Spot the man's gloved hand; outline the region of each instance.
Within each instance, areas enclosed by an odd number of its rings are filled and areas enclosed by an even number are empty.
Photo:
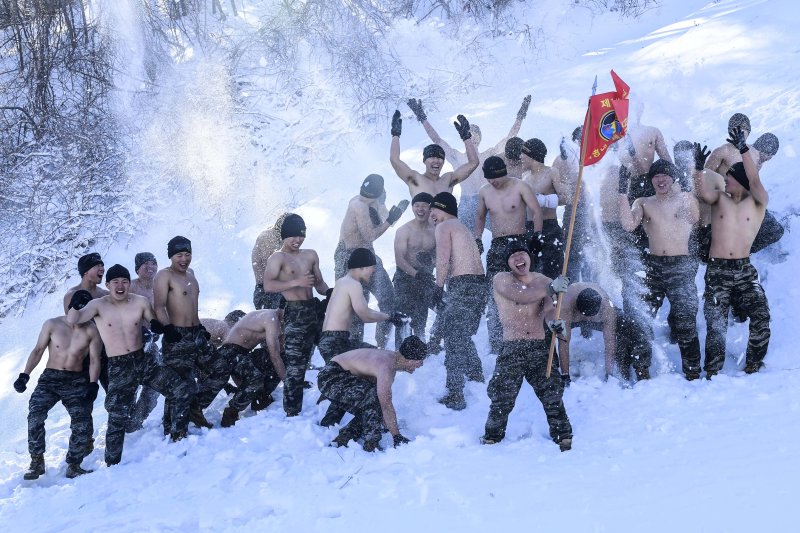
[[[417,270],[417,271],[414,277],[416,280],[426,284],[435,283],[435,279],[434,275],[430,272],[425,271],[421,270]]]
[[[464,115],[457,115],[457,121],[454,121],[454,125],[462,140],[465,141],[471,138],[470,124]]]
[[[560,152],[560,156],[562,160],[566,161],[568,158],[566,139],[563,135],[559,146]]]
[[[87,404],[92,405],[96,399],[99,391],[99,386],[97,382],[90,382],[87,387],[86,394],[84,398]]]
[[[528,244],[528,247],[532,257],[533,258],[537,257],[540,253],[544,246],[545,242],[543,233],[540,231],[536,231],[538,232],[534,232],[532,237]]]
[[[563,339],[566,333],[566,322],[562,319],[555,320],[548,320],[546,323],[548,328],[552,332],[558,337]]]
[[[436,285],[431,296],[431,308],[436,308],[443,302],[445,292],[443,287]]]
[[[401,114],[399,110],[395,110],[392,118],[391,127],[391,135],[400,137],[402,130],[402,121]]]
[[[707,145],[703,145],[702,149],[699,143],[693,143],[693,153],[695,166],[695,170],[699,171],[703,170],[706,162],[711,152],[707,150]]]
[[[564,388],[566,388],[570,386],[571,382],[571,377],[568,373],[566,374],[562,374],[561,377],[562,384]]]
[[[523,100],[521,106],[518,111],[517,116],[517,120],[521,121],[525,119],[531,100],[531,95],[527,95]]]
[[[369,207],[368,209],[371,222],[372,222],[373,226],[377,226],[381,224],[382,222],[380,218],[380,216],[376,208],[374,207]]]
[[[407,101],[407,104],[414,114],[419,122],[423,122],[427,120],[426,114],[423,108],[421,99],[416,99],[412,98]]]
[[[181,340],[181,334],[176,330],[175,326],[171,324],[163,325],[163,341],[170,343],[175,343]]]
[[[480,255],[482,255],[484,252],[484,246],[481,238],[475,238],[475,241]]]
[[[18,378],[15,381],[13,386],[17,393],[22,393],[26,390],[26,386],[30,378],[29,374],[25,373],[20,373]]]
[[[73,309],[80,310],[84,308],[93,298],[90,292],[86,290],[82,289],[75,292],[72,296],[68,305],[68,310]]]
[[[202,334],[206,339],[208,341],[212,340],[211,339],[211,335],[205,327],[201,323],[200,328],[200,330]]]
[[[163,334],[165,331],[165,326],[160,321],[156,319],[152,319],[150,322],[150,329],[153,333],[158,334]]]
[[[746,135],[739,125],[729,130],[729,138],[725,139],[732,144],[739,150],[740,154],[743,154],[749,150],[746,141]]]
[[[410,440],[402,435],[403,434],[397,433],[399,434],[393,435],[394,446],[395,448],[399,446],[399,445],[406,444],[410,442]]]
[[[628,193],[630,178],[630,173],[627,167],[623,166],[620,167],[618,175],[618,193],[627,195]]]
[[[405,314],[396,310],[395,312],[391,313],[390,317],[387,321],[397,328],[400,328],[411,319]]]
[[[566,292],[568,288],[570,281],[568,277],[563,275],[558,275],[548,286],[548,291],[551,296],[555,296],[556,294]]]
[[[387,217],[387,221],[391,225],[398,221],[409,206],[409,200],[403,200],[391,208]]]

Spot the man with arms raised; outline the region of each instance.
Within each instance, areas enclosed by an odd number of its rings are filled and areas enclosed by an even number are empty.
[[[474,237],[482,254],[483,248],[481,237],[485,224],[487,212],[492,216],[492,242],[486,258],[486,276],[489,284],[496,273],[509,270],[507,264],[504,260],[504,250],[510,241],[525,241],[527,211],[532,212],[533,230],[531,242],[537,256],[541,249],[542,229],[543,224],[541,208],[531,187],[519,179],[508,176],[505,163],[497,155],[486,159],[483,165],[484,178],[489,182],[481,188]],[[492,353],[499,353],[502,333],[494,300],[490,296],[487,314],[487,322]]]
[[[356,349],[336,356],[318,373],[318,385],[320,393],[356,416],[341,430],[331,446],[347,446],[350,440],[355,440],[363,436],[363,449],[368,452],[381,450],[380,441],[385,426],[392,436],[395,447],[410,441],[400,433],[392,397],[392,385],[398,370],[412,373],[421,366],[427,353],[425,345],[420,339],[412,335],[404,340],[398,351],[390,351],[371,348]]]
[[[725,190],[705,186],[703,175],[695,174],[701,187],[700,193],[704,201],[711,206],[712,230],[710,256],[705,277],[704,310],[707,326],[705,353],[706,378],[710,378],[720,372],[724,364],[728,311],[732,305],[750,318],[745,373],[757,373],[763,366],[770,339],[770,313],[767,299],[756,270],[749,260],[751,247],[765,214],[769,197],[762,183],[755,163],[750,155],[744,132],[739,128],[733,128],[728,141],[740,151],[742,162],[733,164],[725,174]],[[701,167],[706,155],[696,143],[697,166]]]
[[[325,295],[329,289],[320,272],[318,255],[313,249],[300,249],[306,237],[306,226],[304,220],[298,215],[294,214],[286,217],[281,227],[282,247],[269,258],[264,275],[264,289],[268,292],[280,292],[286,300],[283,321],[283,328],[285,340],[284,365],[285,366],[283,407],[288,417],[300,415],[302,408],[305,374],[314,346],[314,341],[318,332],[318,301],[312,297],[314,288],[320,295]]]
[[[340,230],[340,239],[334,256],[336,279],[344,276],[348,269],[346,265],[353,250],[364,247],[374,252],[374,242],[398,221],[409,205],[409,200],[403,200],[387,212],[378,199],[385,193],[383,176],[371,174],[363,181],[359,195],[350,200]],[[371,292],[375,295],[381,312],[392,313],[395,309],[395,297],[393,285],[381,259],[376,256],[375,271],[363,286],[365,300]],[[376,343],[381,348],[385,347],[390,329],[389,324],[381,324],[376,330]],[[355,318],[351,331],[355,339],[361,341],[363,337],[363,323]]]
[[[96,326],[92,323],[71,326],[63,316],[50,319],[43,324],[36,344],[30,354],[23,371],[14,383],[15,390],[19,393],[24,392],[31,373],[40,361],[45,349],[49,350],[46,368],[39,379],[29,401],[28,428],[28,445],[31,461],[29,469],[23,476],[26,481],[36,479],[45,472],[45,421],[49,412],[58,401],[62,402],[71,419],[71,432],[66,460],[67,466],[66,477],[73,478],[92,471],[81,468],[81,462],[91,448],[92,427],[91,420],[93,403],[97,396],[102,344]],[[74,306],[80,309],[93,299],[91,294],[81,288],[74,300]],[[83,360],[89,358],[89,379],[83,371]]]
[[[470,140],[471,136],[469,121],[462,115],[458,115],[457,120],[454,124],[465,146],[468,161],[451,172],[441,175],[441,171],[445,158],[445,150],[437,144],[432,144],[425,147],[423,151],[423,159],[426,169],[423,174],[411,169],[407,164],[400,159],[400,137],[402,129],[402,121],[400,113],[397,109],[392,118],[390,161],[397,175],[408,185],[411,199],[422,191],[434,196],[441,191],[452,192],[454,186],[466,180],[478,166],[478,157],[475,144]]]
[[[190,267],[192,259],[192,248],[190,240],[182,236],[176,236],[168,242],[168,256],[171,264],[157,273],[154,280],[155,317],[165,326],[162,344],[163,365],[175,371],[194,395],[189,416],[191,422],[200,427],[212,427],[203,414],[203,409],[207,408],[228,381],[233,362],[220,358],[209,341],[211,336],[201,323],[198,313],[200,288],[194,272]],[[168,398],[165,404],[164,431],[173,425],[168,418],[173,409]]]
[[[563,386],[554,357],[550,376],[546,377],[549,342],[545,339],[544,318],[553,310],[553,299],[558,292],[565,292],[569,280],[560,277],[552,281],[541,274],[530,271],[530,254],[523,242],[513,241],[506,248],[507,262],[511,271],[498,273],[494,278],[493,289],[503,328],[502,352],[498,355],[495,369],[487,390],[491,403],[482,443],[494,444],[504,439],[509,415],[514,407],[523,379],[527,380],[544,407],[552,439],[563,451],[570,450],[572,441],[572,429],[562,400]]]
[[[172,406],[170,433],[173,441],[186,437],[188,424],[187,413],[193,389],[172,369],[158,365],[144,354],[142,339],[142,321],[149,322],[154,331],[164,331],[163,325],[158,321],[148,300],[144,297],[129,293],[130,277],[128,270],[120,265],[115,265],[106,272],[106,285],[111,293],[99,299],[93,300],[80,310],[76,300],[72,304],[66,320],[70,324],[85,323],[94,318],[109,357],[109,388],[104,405],[109,415],[106,437],[105,461],[108,466],[119,464],[122,455],[126,424],[137,386],[143,383],[168,398]]]
[[[677,184],[679,172],[673,163],[662,159],[651,165],[648,176],[655,191],[653,196],[636,199],[628,209],[628,180],[621,175],[619,182],[619,196],[620,222],[626,231],[631,232],[642,224],[649,242],[649,252],[645,257],[646,272],[644,300],[653,318],[667,297],[670,302],[673,328],[681,353],[682,369],[687,380],[699,379],[701,357],[696,322],[698,307],[697,288],[695,283],[696,263],[694,258],[689,255],[690,234],[699,220],[699,205],[692,193],[681,191]]]
[[[484,183],[481,169],[476,168],[467,178],[459,184],[461,188],[458,207],[459,218],[471,232],[474,232],[475,217],[478,203],[478,193],[480,188]],[[444,150],[445,158],[454,168],[458,168],[468,162],[467,154],[453,149],[435,130],[428,121],[420,99],[410,99],[407,103],[417,118],[422,124],[430,139]],[[512,137],[516,136],[527,113],[531,98],[530,94],[524,98],[517,114],[516,119],[507,135],[494,146],[478,154],[478,167],[488,157],[503,152],[506,142]],[[482,139],[481,131],[477,124],[471,123],[470,127],[471,139],[477,151]]]

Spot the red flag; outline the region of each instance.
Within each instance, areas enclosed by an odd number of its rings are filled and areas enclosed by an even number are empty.
[[[628,106],[629,86],[618,77],[612,69],[611,75],[616,91],[604,93],[590,97],[585,121],[582,141],[585,145],[583,165],[587,166],[599,162],[606,153],[610,145],[624,136],[627,130],[628,122]]]

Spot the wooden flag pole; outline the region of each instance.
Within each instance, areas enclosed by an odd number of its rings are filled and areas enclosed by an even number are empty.
[[[587,113],[585,119],[582,132],[578,174],[575,192],[573,198],[570,222],[564,254],[564,260],[562,270],[562,276],[566,276],[573,235],[578,204],[580,199],[586,144],[586,137],[590,120],[590,109],[587,109]],[[550,377],[557,336],[553,333],[550,345],[546,371],[546,378]],[[557,299],[555,320],[560,319],[560,315],[563,297],[563,293],[559,293]]]

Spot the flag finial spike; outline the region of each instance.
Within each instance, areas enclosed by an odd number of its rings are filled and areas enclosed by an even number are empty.
[[[592,96],[596,95],[597,85],[597,75],[595,75],[594,82],[592,88]]]

